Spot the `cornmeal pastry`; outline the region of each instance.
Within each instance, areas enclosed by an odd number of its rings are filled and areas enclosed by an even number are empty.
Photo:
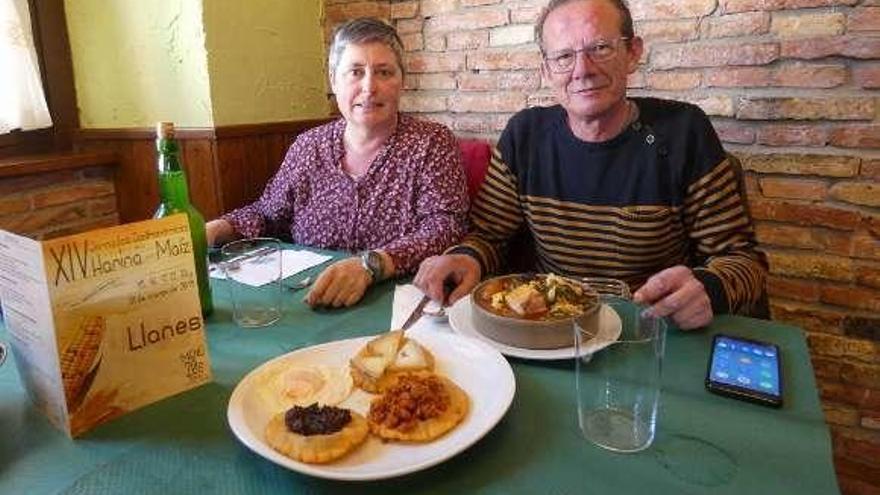
[[[347,454],[366,440],[369,430],[366,419],[356,412],[331,406],[320,406],[313,404],[308,407],[295,406],[289,410],[275,415],[266,426],[265,435],[267,443],[275,450],[295,460],[306,463],[329,463]]]
[[[399,375],[393,384],[387,387],[382,395],[372,402],[368,416],[368,420],[370,431],[383,439],[419,442],[426,442],[437,438],[449,431],[462,421],[469,409],[469,399],[466,393],[448,378],[428,372],[413,372]]]
[[[404,330],[396,330],[383,334],[367,343],[350,362],[351,375],[354,385],[368,392],[379,393],[396,380],[397,376],[403,373],[426,370],[431,371],[434,366],[434,358],[431,353],[417,342],[404,336]]]

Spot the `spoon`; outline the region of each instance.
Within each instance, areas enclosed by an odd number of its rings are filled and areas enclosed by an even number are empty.
[[[285,287],[289,290],[294,292],[305,288],[312,284],[312,276],[308,276],[297,282],[290,284],[285,284]]]

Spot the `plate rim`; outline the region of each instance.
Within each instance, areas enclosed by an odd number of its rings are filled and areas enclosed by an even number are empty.
[[[472,311],[472,298],[470,294],[457,301],[447,309],[448,323],[453,332],[457,335],[478,340],[492,347],[505,356],[513,357],[530,360],[549,361],[566,360],[573,359],[597,352],[618,339],[622,331],[622,325],[618,318],[617,330],[615,339],[598,348],[593,349],[587,348],[583,349],[577,356],[575,346],[566,347],[555,349],[529,349],[513,346],[496,341],[476,330],[472,324],[468,323],[473,330],[473,334],[459,329],[453,322],[457,319],[454,315],[465,311],[465,307]],[[600,310],[605,311],[609,309],[603,304]]]
[[[490,345],[475,338],[451,333],[426,332],[413,329],[409,335],[430,335],[429,339],[460,339],[477,346],[494,358],[504,378],[499,385],[506,385],[498,407],[487,416],[486,425],[475,431],[473,435],[443,451],[437,456],[416,464],[402,466],[397,469],[367,473],[328,471],[323,464],[310,464],[299,462],[280,454],[263,442],[245,426],[244,407],[235,407],[243,403],[246,391],[264,367],[270,366],[274,362],[288,358],[292,355],[346,345],[356,346],[361,342],[365,343],[377,335],[373,335],[337,340],[300,348],[264,361],[252,369],[238,381],[229,399],[227,407],[227,423],[235,438],[255,454],[281,467],[303,474],[325,479],[348,481],[367,481],[393,478],[420,471],[442,463],[468,449],[495,428],[511,407],[516,391],[516,380],[511,366],[498,350]]]

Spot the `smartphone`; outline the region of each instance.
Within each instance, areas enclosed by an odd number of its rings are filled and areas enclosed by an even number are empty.
[[[781,358],[778,346],[774,344],[730,335],[718,334],[714,337],[706,375],[705,386],[710,392],[773,407],[781,407],[783,402],[783,387]]]

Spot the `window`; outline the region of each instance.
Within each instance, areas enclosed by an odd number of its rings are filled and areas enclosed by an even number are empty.
[[[31,123],[20,122],[19,129],[7,132],[16,125],[0,122],[0,158],[38,153],[71,150],[71,133],[78,127],[78,123],[72,67],[64,10],[64,0],[0,0],[0,45],[4,45],[10,31],[15,32],[6,21],[13,18],[18,26],[22,25],[21,17],[29,15],[31,22],[15,34],[17,40],[26,38],[33,41],[33,49],[28,48],[32,64],[39,67],[38,84],[34,85],[32,79],[28,84],[26,94],[43,92],[50,119],[48,127],[40,128],[43,124],[39,118],[28,117]],[[6,74],[11,73],[5,66],[9,54],[0,47],[0,71],[4,76],[0,82],[0,91],[7,93]],[[5,100],[0,99],[0,120],[5,119],[6,109]],[[22,71],[20,62],[12,62],[15,66],[14,71]],[[35,111],[32,106],[26,113]]]
[[[5,75],[0,81],[0,134],[8,133],[14,130],[30,130],[51,127],[52,123],[42,85],[39,65],[32,34],[29,5],[26,0],[0,1],[0,72]]]

